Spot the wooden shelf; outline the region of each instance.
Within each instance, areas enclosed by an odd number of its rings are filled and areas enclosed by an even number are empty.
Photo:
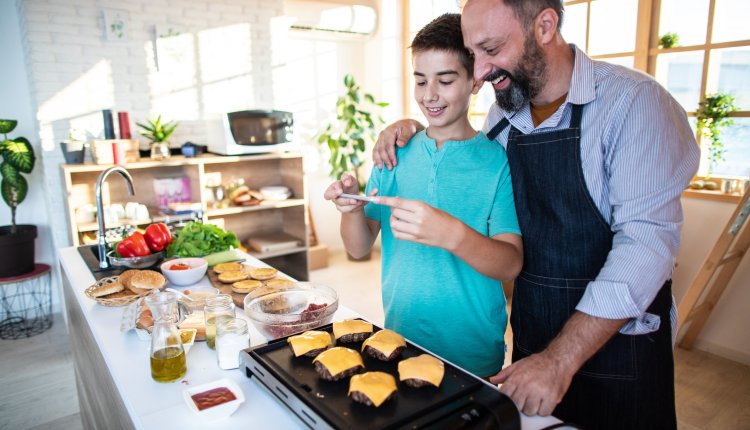
[[[702,190],[688,189],[682,192],[682,197],[692,198],[712,200],[733,203],[737,203],[742,199],[742,195],[738,193],[724,193],[720,191]]]
[[[252,206],[233,206],[225,208],[209,209],[205,212],[207,217],[216,217],[258,211],[291,207],[300,206],[304,206],[306,200],[300,199],[287,199],[289,200],[273,201],[268,200],[260,203],[260,204]]]
[[[167,215],[159,213],[155,207],[160,200],[153,184],[164,178],[187,177],[191,200],[200,204],[203,209],[202,220],[208,223],[214,223],[235,234],[240,242],[244,244],[254,235],[271,231],[283,232],[301,239],[303,246],[267,253],[251,253],[257,258],[300,280],[308,280],[308,230],[307,203],[302,154],[298,152],[287,152],[233,156],[222,156],[206,154],[190,158],[176,156],[160,161],[145,160],[129,163],[124,167],[132,174],[136,195],[130,197],[124,180],[118,175],[111,176],[104,185],[102,198],[104,204],[135,202],[149,206],[151,219],[137,220],[124,220],[106,225],[107,229],[127,225],[144,226],[152,222],[191,220],[195,215]],[[75,220],[76,208],[95,203],[94,189],[99,174],[111,165],[80,164],[62,166],[67,196],[67,213],[70,237],[73,245],[82,244],[84,237],[98,232],[98,222],[79,224]],[[294,198],[276,201],[266,200],[255,206],[233,206],[225,208],[213,208],[211,194],[208,189],[209,182],[218,179],[225,185],[240,179],[251,189],[259,189],[265,186],[283,185],[289,188]]]
[[[308,248],[309,247],[303,246],[274,251],[268,252],[258,252],[249,250],[248,253],[250,255],[261,260],[298,253],[301,252],[307,252]]]

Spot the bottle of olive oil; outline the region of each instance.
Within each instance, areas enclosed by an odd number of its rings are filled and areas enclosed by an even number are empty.
[[[187,370],[185,353],[180,336],[175,323],[178,296],[172,292],[156,292],[147,296],[145,301],[151,310],[155,320],[151,337],[150,362],[152,377],[155,381],[164,383],[177,381],[185,375]]]
[[[152,378],[158,382],[171,382],[181,379],[186,373],[186,358],[184,349],[175,347],[166,347],[153,352],[150,359]]]

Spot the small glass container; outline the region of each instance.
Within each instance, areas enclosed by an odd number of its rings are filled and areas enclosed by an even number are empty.
[[[249,338],[248,325],[246,321],[238,318],[228,320],[224,320],[217,324],[216,331],[216,347],[218,363],[219,367],[224,370],[235,369],[239,367],[239,355],[241,351],[249,347]]]
[[[235,307],[233,301],[232,296],[225,294],[219,294],[215,296],[207,298],[204,310],[206,333],[206,340],[207,344],[210,349],[215,349],[216,328],[217,323],[235,318]]]
[[[150,149],[150,158],[154,160],[160,160],[168,158],[171,156],[169,144],[168,142],[152,142]]]

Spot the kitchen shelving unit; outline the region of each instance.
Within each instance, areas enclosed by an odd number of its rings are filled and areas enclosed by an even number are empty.
[[[107,224],[107,229],[126,224],[144,226],[152,222],[179,220],[185,216],[163,215],[156,206],[157,198],[153,183],[155,179],[189,177],[191,201],[200,203],[203,209],[202,218],[205,223],[213,223],[235,233],[245,247],[253,234],[282,232],[298,238],[303,246],[267,253],[248,252],[253,256],[299,280],[308,280],[308,234],[307,201],[302,154],[293,152],[232,156],[221,156],[206,154],[191,158],[176,156],[160,161],[147,160],[129,163],[125,167],[131,174],[135,187],[136,196],[129,196],[124,178],[117,174],[110,175],[103,187],[103,204],[136,202],[148,205],[150,218],[135,221],[126,219],[117,224]],[[87,204],[95,204],[95,186],[99,174],[111,165],[81,164],[62,165],[67,197],[66,213],[71,241],[74,246],[84,244],[84,234],[95,235],[98,229],[97,223],[77,223],[76,218],[76,209]],[[209,178],[220,176],[223,184],[242,178],[249,188],[257,190],[265,186],[282,185],[288,187],[292,194],[288,200],[266,200],[255,206],[213,207],[211,194],[207,187]]]

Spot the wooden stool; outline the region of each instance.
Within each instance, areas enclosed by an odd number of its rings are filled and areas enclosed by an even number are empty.
[[[45,331],[52,326],[52,303],[50,279],[50,266],[46,264],[36,263],[33,271],[25,274],[10,277],[0,278],[0,339],[17,339],[23,337],[30,337]]]

